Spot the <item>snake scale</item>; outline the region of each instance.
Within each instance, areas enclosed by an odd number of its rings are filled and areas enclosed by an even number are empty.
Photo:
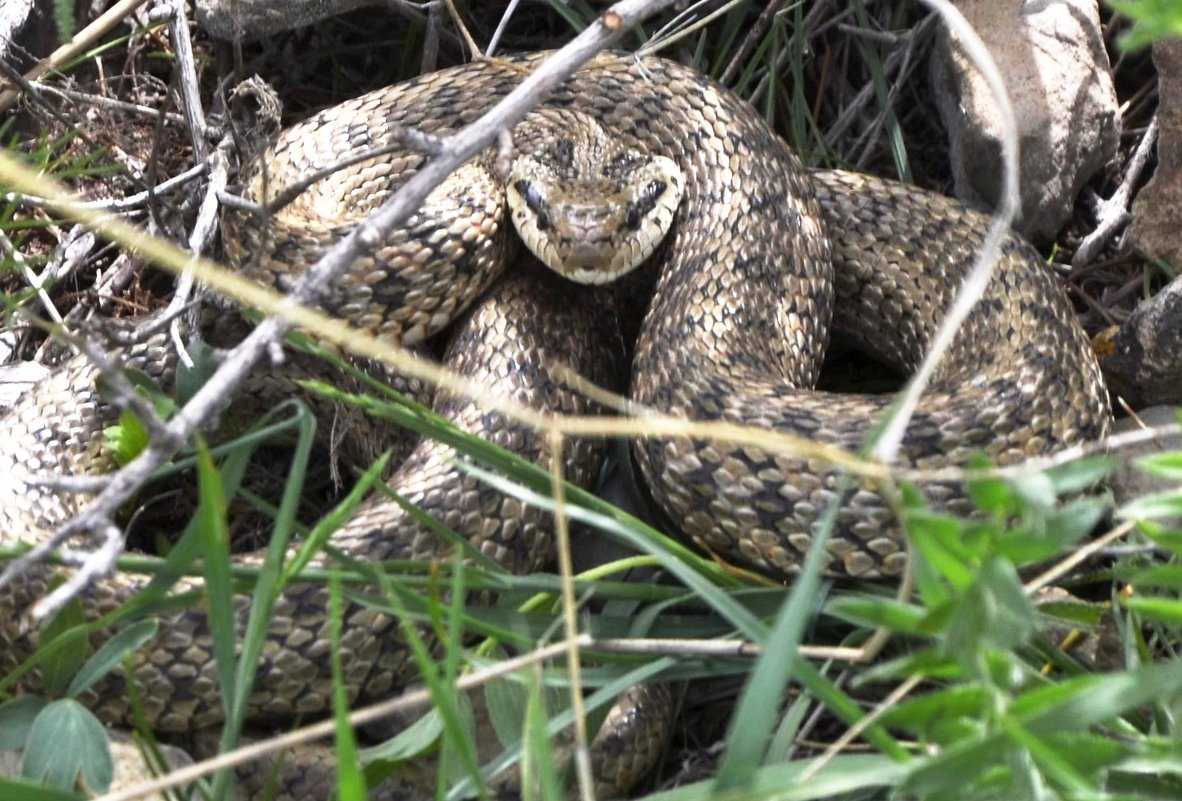
[[[494,154],[483,155],[434,192],[419,212],[350,270],[325,301],[325,308],[380,336],[403,343],[423,339],[461,317],[445,358],[458,371],[540,408],[574,414],[598,409],[550,375],[552,365],[564,362],[600,384],[619,385],[638,286],[655,283],[631,361],[631,395],[637,402],[672,415],[755,425],[857,449],[891,398],[814,392],[831,326],[902,372],[916,366],[983,239],[986,218],[945,197],[862,175],[805,170],[751,106],[691,69],[666,60],[604,54],[567,80],[513,134],[521,156],[565,160],[585,118],[601,126],[614,147],[604,174],[651,154],[671,160],[680,174],[681,201],[666,214],[671,229],[628,288],[590,288],[575,298],[560,280],[514,260],[504,193],[518,192],[516,211],[557,230],[544,200],[524,178],[506,190],[495,178]],[[995,277],[954,343],[907,430],[900,463],[915,466],[961,463],[978,451],[1003,464],[1104,435],[1111,415],[1097,364],[1064,295],[1033,249],[1016,237],[1007,240]],[[804,458],[683,437],[638,440],[634,455],[652,496],[676,528],[730,559],[776,575],[791,575],[811,541],[813,527],[830,501],[842,503],[827,555],[830,571],[868,577],[899,574],[905,562],[902,534],[877,494],[860,484],[839,498],[833,468]],[[545,54],[484,60],[417,78],[326,110],[284,132],[242,175],[249,198],[266,200],[294,181],[351,155],[394,144],[398,125],[444,134],[470,123],[510,91]],[[0,458],[0,512],[5,542],[36,539],[71,515],[74,503],[25,481],[30,474],[107,470],[93,434],[116,414],[102,403],[85,360],[76,357],[0,419],[0,433],[11,446]],[[306,265],[394,191],[425,157],[403,150],[356,164],[319,181],[265,221],[243,212],[226,212],[223,238],[232,261],[261,282],[286,289]],[[456,471],[446,447],[421,443],[391,480],[391,486],[515,572],[544,563],[549,551],[546,517]],[[330,708],[325,590],[295,583],[281,596],[249,705],[251,718],[276,723]],[[170,614],[133,664],[149,723],[161,731],[186,731],[222,720],[207,619],[196,606]],[[342,654],[351,701],[380,699],[414,676],[391,619],[359,604],[347,604]],[[442,558],[451,551],[391,503],[377,498],[368,502],[334,537],[334,547],[367,560]],[[474,403],[445,396],[436,403],[452,420],[544,464],[548,457],[538,434]],[[54,570],[41,567],[0,593],[0,668],[26,658],[37,639],[16,627],[17,613],[43,592]],[[89,617],[112,610],[146,582],[121,574],[101,583],[87,599]],[[118,675],[89,700],[105,719],[127,723],[129,714]],[[578,441],[569,451],[568,475],[586,484],[593,478],[599,443]],[[665,179],[648,177],[623,218],[628,228],[665,188]],[[126,361],[168,378],[167,360],[145,361],[146,347],[127,351]],[[956,508],[965,503],[956,486],[929,487],[931,501]],[[315,797],[308,778],[292,759],[292,797]],[[594,271],[601,257],[583,248],[582,272]],[[234,599],[244,617],[250,598]]]

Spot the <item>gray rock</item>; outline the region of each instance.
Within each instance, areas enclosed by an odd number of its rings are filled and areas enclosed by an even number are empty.
[[[1158,73],[1159,104],[1157,112],[1158,124],[1157,165],[1152,179],[1140,192],[1132,207],[1131,243],[1142,255],[1182,267],[1182,237],[1178,234],[1182,226],[1182,41],[1174,39],[1154,43],[1153,60]]]
[[[1122,398],[1134,408],[1160,404],[1182,404],[1182,280],[1175,279],[1153,297],[1139,304],[1133,313],[1104,347],[1101,365],[1112,396]]]
[[[1109,61],[1104,46],[1096,0],[1032,0],[1025,2],[986,0],[959,0],[956,4],[984,42],[1004,78],[1017,119],[1020,155],[1021,212],[1015,228],[1038,242],[1051,240],[1069,217],[1077,194],[1086,181],[1115,154],[1119,141],[1120,121]],[[933,57],[932,76],[940,113],[949,134],[956,195],[978,208],[994,208],[1000,195],[1002,177],[1000,131],[994,98],[982,76],[945,30]]]
[[[360,7],[387,5],[386,0],[196,0],[196,9],[199,22],[210,35],[223,40],[260,38],[278,32],[310,24]]]

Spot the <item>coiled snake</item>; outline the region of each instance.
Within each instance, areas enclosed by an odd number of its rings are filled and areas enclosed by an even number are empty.
[[[856,449],[891,399],[813,392],[831,325],[901,371],[915,367],[983,237],[984,218],[951,200],[881,180],[837,172],[806,172],[752,108],[691,69],[660,59],[602,55],[559,87],[514,134],[518,151],[571,173],[571,152],[612,145],[595,170],[612,180],[653,153],[670,160],[623,194],[623,215],[606,222],[580,203],[546,197],[527,172],[508,182],[514,213],[560,236],[641,227],[639,216],[671,217],[671,231],[643,268],[656,278],[631,365],[631,394],[637,402],[676,416],[747,423]],[[981,450],[1001,464],[1104,435],[1111,414],[1096,362],[1063,294],[1029,245],[1009,239],[996,276],[959,335],[907,432],[901,463],[912,465],[959,463]],[[489,154],[432,194],[423,210],[348,273],[324,304],[328,309],[385,338],[409,343],[444,327],[492,284],[510,257],[503,188],[488,176]],[[638,441],[634,454],[654,498],[677,528],[729,558],[777,575],[793,572],[825,507],[837,498],[832,468],[783,454],[685,438]],[[450,364],[476,379],[506,386],[520,400],[557,411],[583,413],[595,407],[550,377],[550,366],[562,362],[609,386],[618,372],[629,291],[596,290],[581,301],[565,300],[557,280],[517,268],[465,317],[449,348]],[[396,125],[446,133],[472,121],[510,90],[542,55],[483,61],[417,78],[329,109],[287,131],[245,174],[248,194],[259,200],[350,155],[391,144]],[[92,435],[114,415],[99,399],[86,361],[75,359],[0,420],[6,451],[0,458],[0,512],[5,542],[33,538],[69,517],[72,502],[24,482],[29,474],[107,469]],[[225,242],[232,259],[257,279],[281,288],[423,162],[420,155],[401,152],[365,161],[318,182],[265,222],[246,213],[227,213]],[[390,481],[393,487],[513,570],[533,570],[548,554],[545,517],[455,471],[446,449],[425,442]],[[275,722],[329,709],[325,591],[296,583],[281,597],[250,702],[252,716]],[[151,725],[182,732],[222,720],[206,618],[196,607],[169,615],[157,639],[136,655],[134,669]],[[875,492],[860,485],[844,496],[828,555],[830,570],[861,576],[897,574],[905,564],[901,534]],[[345,612],[344,662],[351,700],[378,699],[412,677],[405,650],[389,619],[357,603]],[[336,534],[335,547],[368,560],[437,558],[450,551],[395,506],[374,499]],[[460,424],[544,463],[546,452],[535,433],[459,399],[443,398],[441,407]],[[16,629],[17,612],[42,593],[52,573],[47,567],[0,594],[0,654],[6,667],[27,656],[36,639]],[[142,586],[144,580],[117,575],[92,594],[88,616],[109,611]],[[568,267],[586,279],[615,268],[597,245],[567,247]],[[117,678],[91,700],[105,718],[126,722],[129,715]],[[578,481],[591,479],[596,443],[578,443],[566,472]],[[955,486],[930,490],[934,503],[960,504]],[[144,350],[127,352],[128,361],[168,374],[167,362],[143,362]],[[582,119],[595,120],[607,134],[584,133]],[[659,197],[681,189],[680,203],[663,207]]]

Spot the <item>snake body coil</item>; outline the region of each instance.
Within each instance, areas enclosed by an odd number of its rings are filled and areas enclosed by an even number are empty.
[[[545,103],[543,116],[576,113],[597,121],[626,150],[672,159],[684,183],[669,235],[650,260],[660,275],[637,342],[631,382],[635,400],[672,415],[758,425],[856,449],[891,399],[813,392],[832,324],[903,371],[917,365],[982,238],[985,220],[951,200],[875,179],[835,172],[807,173],[753,109],[698,73],[669,61],[602,55],[559,87]],[[979,450],[1004,463],[1098,437],[1106,432],[1110,412],[1096,362],[1064,296],[1029,245],[1009,240],[996,276],[954,345],[907,431],[901,462],[912,465],[960,463]],[[503,188],[486,178],[489,155],[440,188],[407,224],[352,267],[324,305],[378,336],[409,343],[441,329],[489,288],[510,259]],[[810,543],[814,524],[838,492],[831,467],[755,448],[680,438],[641,440],[635,454],[655,499],[679,528],[730,558],[778,574],[792,573]],[[452,366],[540,408],[581,414],[594,407],[549,377],[549,366],[562,362],[609,386],[620,369],[616,295],[606,289],[574,303],[555,282],[526,272],[509,277],[467,315],[449,350]],[[248,193],[261,202],[308,175],[360,152],[393,144],[398,125],[444,134],[470,123],[511,90],[544,55],[483,61],[421,77],[331,108],[286,131],[245,175]],[[5,541],[37,539],[73,514],[71,501],[25,484],[30,474],[104,471],[93,433],[114,417],[99,399],[85,361],[74,360],[51,380],[67,402],[34,390],[0,422],[5,441],[16,445],[0,457],[0,517]],[[319,181],[266,221],[238,212],[225,218],[227,252],[256,280],[282,288],[422,164],[422,156],[402,152],[369,160]],[[545,517],[455,471],[446,448],[424,442],[391,481],[395,488],[514,571],[534,569],[548,554]],[[280,598],[248,713],[263,720],[285,720],[330,709],[326,592],[318,585],[294,584]],[[222,719],[208,623],[201,608],[169,613],[156,640],[136,654],[134,669],[152,726],[183,731]],[[897,526],[876,494],[860,485],[844,498],[828,553],[831,570],[862,576],[899,573],[905,557]],[[411,677],[406,650],[388,618],[360,604],[346,605],[343,653],[350,699],[380,698]],[[450,550],[390,502],[374,499],[337,533],[333,546],[365,560],[443,558]],[[0,657],[5,668],[28,656],[36,640],[16,627],[17,614],[44,590],[53,572],[45,567],[0,594]],[[444,398],[441,406],[456,422],[544,463],[546,452],[536,433],[465,402]],[[90,617],[112,610],[143,586],[145,580],[116,575],[88,599]],[[525,154],[545,153],[556,127],[528,123],[514,135]],[[92,700],[108,719],[128,721],[117,678]],[[566,472],[581,481],[593,476],[594,443],[579,443]],[[935,502],[959,504],[955,487],[932,490]],[[243,621],[250,598],[235,599]]]

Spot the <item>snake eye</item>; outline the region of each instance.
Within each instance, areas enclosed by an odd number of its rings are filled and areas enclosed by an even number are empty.
[[[636,199],[630,202],[625,217],[625,225],[632,230],[639,229],[643,217],[650,213],[656,206],[657,201],[667,188],[666,182],[658,180],[649,182],[639,193]]]
[[[604,177],[617,180],[628,173],[642,159],[639,155],[632,151],[626,151],[618,155],[614,158],[604,167],[603,172]]]
[[[534,183],[524,179],[514,182],[513,187],[525,202],[527,206],[536,216],[538,229],[544,231],[551,228],[551,223],[547,209],[547,204],[545,199]]]

